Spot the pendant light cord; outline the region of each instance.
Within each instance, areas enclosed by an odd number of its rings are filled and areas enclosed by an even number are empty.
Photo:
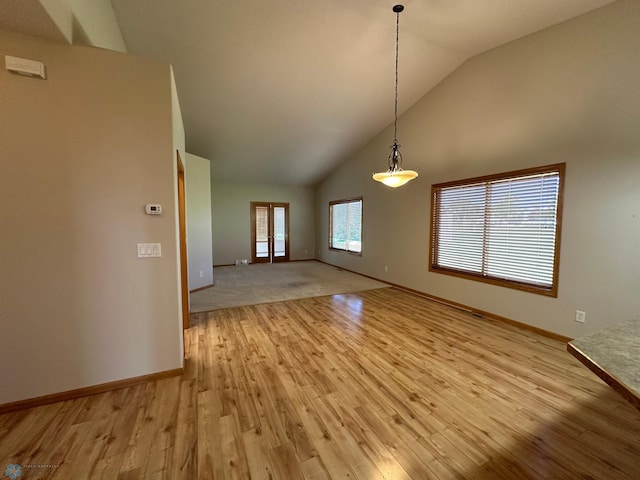
[[[394,130],[393,143],[391,146],[391,151],[388,158],[388,171],[373,174],[373,180],[381,182],[390,187],[399,187],[418,176],[417,172],[410,170],[405,170],[401,167],[402,161],[402,155],[400,152],[400,146],[397,142],[398,106],[399,50],[399,13],[404,10],[404,6],[400,4],[393,6],[393,12],[396,13],[396,32],[395,55],[395,81],[394,104]]]
[[[394,145],[397,145],[397,130],[398,108],[398,71],[399,41],[399,17],[400,11],[396,11],[396,34],[395,57],[395,93],[394,97],[395,101],[394,112]]]

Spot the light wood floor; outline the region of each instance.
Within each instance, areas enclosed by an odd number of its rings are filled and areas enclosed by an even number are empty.
[[[563,343],[474,316],[389,288],[355,293],[228,309],[198,315],[188,333],[186,375],[126,389],[0,416],[0,468],[7,464],[61,464],[56,470],[25,468],[21,478],[110,479],[166,478],[171,479],[466,479],[640,479],[640,414],[568,354]]]

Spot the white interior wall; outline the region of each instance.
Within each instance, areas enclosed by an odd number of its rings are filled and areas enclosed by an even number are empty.
[[[187,153],[185,160],[186,207],[189,271],[189,286],[190,290],[212,285],[213,279],[211,204],[210,160]]]
[[[27,8],[37,11],[42,8],[62,37],[69,43],[77,45],[88,45],[126,53],[127,49],[110,0],[22,0]],[[55,38],[50,35],[44,35],[50,38]],[[37,8],[34,3],[40,4]]]
[[[173,194],[174,200],[173,204],[174,212],[176,212],[175,219],[176,264],[177,271],[181,273],[180,235],[179,210],[178,187],[178,161],[186,158],[185,145],[185,133],[180,104],[175,78],[172,65],[170,66],[171,102],[171,111],[173,142]],[[176,323],[176,335],[182,339],[184,333],[182,303],[180,301],[180,317]],[[176,279],[176,294],[180,300],[182,297],[182,279],[180,274]],[[180,342],[180,347],[181,365],[184,366],[184,342]]]
[[[121,52],[127,52],[125,43],[110,0],[64,0],[69,6],[74,18],[76,25],[75,29],[81,29],[87,40],[89,45]],[[79,43],[74,39],[73,44]]]

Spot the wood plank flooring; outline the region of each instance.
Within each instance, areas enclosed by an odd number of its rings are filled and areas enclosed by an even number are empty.
[[[0,475],[9,463],[22,464],[22,478],[77,479],[385,479],[640,479],[640,413],[569,355],[562,343],[507,325],[487,320],[390,288],[362,292],[227,309],[194,316],[193,327],[187,331],[187,358],[185,375],[107,393],[0,416]]]

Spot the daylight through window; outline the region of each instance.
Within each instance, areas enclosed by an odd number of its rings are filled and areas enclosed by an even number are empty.
[[[334,201],[329,204],[330,229],[329,236],[329,248],[339,250],[356,253],[362,253],[362,197],[358,198]]]
[[[435,185],[432,188],[432,212],[430,254],[430,270],[488,282],[557,297],[557,290],[564,164],[550,166],[491,176]]]

